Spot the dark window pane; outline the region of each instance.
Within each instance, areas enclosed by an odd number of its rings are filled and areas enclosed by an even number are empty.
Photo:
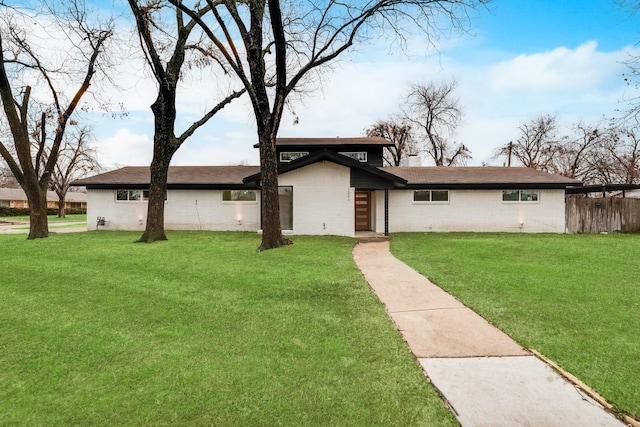
[[[529,201],[533,202],[538,201],[538,191],[536,190],[522,190],[521,193],[521,201]]]
[[[414,191],[414,196],[413,200],[417,202],[427,202],[431,200],[430,193],[432,193],[428,190],[418,190]]]
[[[505,201],[519,201],[519,191],[517,190],[504,190],[502,194],[502,200]]]
[[[446,190],[435,190],[431,192],[432,197],[432,201],[437,202],[446,202],[449,200],[448,197],[448,191]]]

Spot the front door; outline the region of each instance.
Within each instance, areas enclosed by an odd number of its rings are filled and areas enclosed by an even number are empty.
[[[371,211],[370,207],[371,201],[371,191],[355,191],[355,231],[367,231],[371,230]]]

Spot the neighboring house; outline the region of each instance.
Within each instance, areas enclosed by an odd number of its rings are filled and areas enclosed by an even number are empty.
[[[22,189],[4,188],[0,188],[0,207],[5,207],[21,209],[28,208],[28,203],[26,195]],[[76,192],[68,192],[65,199],[65,209],[70,210],[83,210],[87,208],[87,197],[86,193]],[[53,209],[58,209],[58,197],[56,193],[52,191],[47,191],[47,207]]]
[[[474,167],[382,167],[383,147],[392,144],[381,138],[279,138],[278,143],[281,222],[285,233],[299,234],[355,236],[357,232],[372,231],[377,233],[400,232],[455,231],[547,232],[561,233],[565,231],[564,195],[566,186],[582,185],[579,181],[526,168]],[[259,166],[176,166],[169,169],[165,210],[165,225],[166,229],[259,231],[261,227]],[[150,176],[148,167],[125,167],[120,169],[75,181],[72,185],[87,187],[89,228],[96,228],[92,219],[105,218],[105,229],[130,230],[144,230]]]

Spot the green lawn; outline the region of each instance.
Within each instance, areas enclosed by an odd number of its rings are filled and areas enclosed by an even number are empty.
[[[574,235],[401,233],[392,235],[391,248],[395,255],[428,277],[516,339],[522,345],[539,351],[594,388],[619,409],[640,416],[640,235]]]
[[[87,220],[86,214],[68,214],[63,218],[58,218],[57,215],[48,215],[48,222],[74,222],[78,221],[78,222],[82,221],[86,222]],[[29,216],[13,216],[9,217],[0,217],[0,221],[9,221],[7,222],[16,221],[29,221]]]
[[[458,424],[431,387],[350,257],[354,239],[334,237],[296,237],[293,246],[257,254],[260,237],[254,233],[169,232],[169,241],[152,244],[133,244],[139,233],[99,232],[54,235],[46,239],[27,241],[23,235],[0,235],[0,425],[76,425],[357,426],[434,426]]]

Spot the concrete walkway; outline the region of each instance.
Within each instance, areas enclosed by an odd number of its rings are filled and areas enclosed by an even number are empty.
[[[599,404],[563,378],[555,371],[477,314],[427,279],[391,255],[388,241],[358,243],[353,252],[354,259],[364,276],[387,310],[393,321],[434,386],[439,390],[463,426],[529,426],[533,427],[570,426],[582,427],[599,426],[621,427],[625,425],[608,412]]]

